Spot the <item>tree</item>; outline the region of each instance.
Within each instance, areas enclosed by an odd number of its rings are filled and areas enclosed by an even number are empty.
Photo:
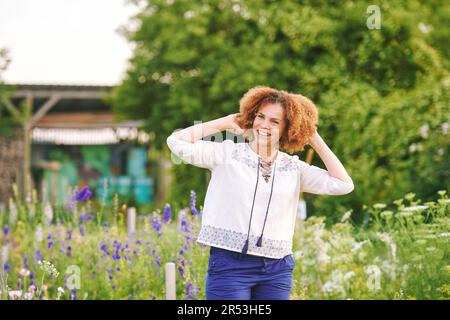
[[[366,25],[368,3],[361,1],[226,1],[203,0],[199,1],[133,1],[144,6],[136,18],[137,30],[124,29],[123,34],[136,45],[125,80],[111,96],[115,111],[125,118],[146,118],[148,129],[154,133],[154,147],[165,150],[165,138],[175,129],[190,126],[197,120],[205,121],[237,111],[239,98],[251,87],[261,84],[303,94],[311,98],[319,108],[319,132],[347,169],[355,182],[355,191],[346,197],[312,197],[313,212],[339,213],[349,207],[354,208],[357,217],[362,215],[362,205],[384,200],[391,201],[413,189],[423,200],[440,189],[449,187],[448,155],[449,149],[448,129],[449,73],[448,44],[443,39],[444,22],[448,21],[448,16],[434,14],[437,7],[442,13],[450,10],[448,2],[437,0],[425,2],[404,0],[395,2],[381,1],[381,29],[369,30]],[[205,190],[204,179],[191,180],[201,171],[176,165],[177,180],[184,183],[183,187],[175,186],[174,196],[187,195],[190,189]],[[324,167],[316,156],[313,164]],[[428,128],[428,135],[424,137],[423,128]]]

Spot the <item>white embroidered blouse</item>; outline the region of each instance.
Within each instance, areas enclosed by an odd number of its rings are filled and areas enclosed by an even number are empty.
[[[192,143],[176,138],[173,133],[167,139],[168,148],[179,158],[185,162],[211,171],[211,178],[208,186],[203,208],[201,229],[197,239],[198,243],[234,251],[241,253],[248,237],[248,254],[279,259],[292,253],[292,244],[300,192],[329,195],[342,195],[350,193],[354,188],[353,183],[345,182],[329,175],[327,171],[300,160],[297,155],[292,156],[279,150],[272,168],[272,172],[267,182],[263,179],[261,169],[257,180],[259,155],[249,147],[248,143],[236,143],[231,140],[216,142],[201,140]],[[262,246],[256,245],[264,227]],[[267,210],[269,198],[271,199],[268,211]],[[272,183],[273,190],[270,198]],[[251,217],[253,200],[253,212]]]

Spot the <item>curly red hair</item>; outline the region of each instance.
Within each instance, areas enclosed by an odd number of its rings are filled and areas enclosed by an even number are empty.
[[[280,139],[280,148],[290,153],[304,150],[305,145],[309,144],[311,136],[317,131],[318,113],[317,108],[313,102],[305,96],[284,91],[265,86],[256,86],[247,91],[240,100],[240,113],[236,118],[237,123],[245,130],[244,137],[248,140],[252,139],[247,129],[252,129],[254,120],[259,109],[267,104],[271,104],[278,103],[285,109],[285,127]]]

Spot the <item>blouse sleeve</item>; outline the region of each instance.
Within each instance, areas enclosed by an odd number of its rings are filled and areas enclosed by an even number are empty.
[[[337,178],[333,177],[329,175],[328,171],[300,160],[298,160],[298,163],[300,171],[300,186],[301,192],[305,192],[314,194],[333,195],[344,195],[349,193],[354,190],[354,186],[353,182],[345,182]]]
[[[201,140],[198,140],[193,143],[185,141],[175,137],[172,133],[166,140],[168,146],[172,153],[186,163],[202,168],[212,170],[219,164],[224,162],[226,158],[226,152],[227,148],[234,143],[232,140],[225,140],[222,142],[217,142]]]

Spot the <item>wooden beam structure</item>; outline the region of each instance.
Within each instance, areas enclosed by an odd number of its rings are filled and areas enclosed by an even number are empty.
[[[23,200],[32,189],[31,161],[32,147],[32,131],[34,126],[47,115],[49,111],[63,99],[71,99],[75,100],[82,99],[90,100],[95,99],[102,99],[106,91],[108,91],[113,87],[103,86],[77,86],[55,85],[13,85],[16,89],[12,98],[25,100],[23,112],[21,112],[19,106],[15,105],[9,98],[3,96],[2,101],[6,108],[16,122],[22,126],[24,147],[23,153],[22,174],[18,183],[20,196]],[[34,103],[36,99],[47,99],[42,106],[38,108],[33,115]]]

